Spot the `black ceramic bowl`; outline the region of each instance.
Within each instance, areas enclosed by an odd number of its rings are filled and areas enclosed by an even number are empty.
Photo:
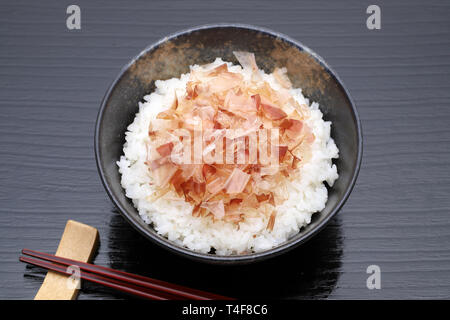
[[[174,34],[148,47],[124,67],[107,92],[101,105],[96,125],[95,138],[95,151],[97,164],[100,176],[108,194],[126,220],[148,239],[178,254],[200,261],[227,264],[248,263],[278,255],[303,243],[319,232],[339,210],[347,199],[356,181],[362,157],[362,139],[360,123],[354,104],[340,79],[319,56],[300,43],[288,37],[268,30],[250,26],[234,25],[212,25],[195,28]],[[143,100],[143,96],[153,91],[155,80],[176,77],[189,71],[189,66],[195,64],[203,64],[211,62],[217,57],[237,63],[232,51],[247,51],[254,52],[258,66],[270,73],[276,67],[286,67],[293,86],[303,88],[303,94],[311,100],[319,103],[325,119],[332,121],[332,135],[340,151],[340,156],[336,162],[339,176],[333,187],[329,189],[329,196],[325,209],[313,215],[312,222],[298,234],[281,245],[266,251],[252,254],[229,256],[198,253],[178,245],[157,234],[152,227],[142,221],[132,203],[126,196],[120,182],[120,176],[116,162],[122,154],[126,128],[132,121],[138,109],[138,102]]]

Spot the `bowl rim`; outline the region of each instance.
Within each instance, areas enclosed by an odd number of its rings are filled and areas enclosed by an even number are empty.
[[[145,48],[125,65],[110,85],[102,100],[95,124],[94,147],[96,164],[103,185],[109,197],[124,218],[139,232],[145,237],[160,246],[173,252],[188,258],[198,261],[216,264],[245,264],[263,260],[274,257],[291,250],[308,241],[321,231],[340,210],[348,199],[355,185],[360,170],[363,153],[363,140],[361,122],[353,100],[349,92],[340,78],[334,70],[326,63],[322,57],[300,42],[284,34],[262,27],[252,25],[236,23],[217,23],[213,24],[207,24],[184,29],[173,33],[153,43]],[[341,87],[349,100],[353,116],[353,120],[356,126],[357,132],[357,162],[351,180],[342,197],[334,208],[317,226],[294,241],[287,241],[273,248],[259,252],[241,255],[232,255],[230,256],[200,253],[181,246],[163,237],[159,238],[134,221],[132,215],[121,205],[108,184],[105,173],[101,165],[99,142],[99,134],[107,101],[115,87],[127,71],[136,61],[149,52],[155,49],[162,44],[183,35],[187,35],[193,32],[215,28],[230,28],[245,29],[258,32],[262,32],[286,42],[311,55],[335,80]]]

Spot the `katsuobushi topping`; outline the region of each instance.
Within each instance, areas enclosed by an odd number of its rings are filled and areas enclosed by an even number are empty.
[[[307,105],[298,103],[290,92],[292,86],[285,69],[275,69],[272,74],[276,91],[256,65],[254,54],[246,52],[234,52],[245,73],[231,72],[226,62],[217,66],[205,66],[191,70],[184,94],[175,93],[171,107],[159,113],[149,126],[147,152],[147,165],[157,192],[150,197],[154,199],[165,196],[171,191],[181,199],[193,205],[192,216],[207,217],[237,224],[249,217],[263,215],[267,217],[267,229],[272,230],[276,217],[276,207],[287,199],[289,193],[286,188],[287,181],[300,177],[302,165],[311,158],[311,145],[315,138],[310,127],[304,122],[310,111]]]

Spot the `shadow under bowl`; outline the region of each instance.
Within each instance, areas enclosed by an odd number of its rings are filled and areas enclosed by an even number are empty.
[[[251,26],[231,24],[232,25],[209,25],[186,30],[165,38],[147,48],[124,67],[105,95],[98,115],[95,132],[95,152],[98,170],[106,191],[125,219],[147,238],[171,251],[198,261],[222,264],[234,264],[255,262],[278,255],[305,242],[322,229],[345,203],[356,181],[362,158],[362,133],[356,109],[348,93],[340,79],[326,64],[323,59],[299,42],[269,30]],[[189,65],[210,63],[217,57],[238,64],[232,51],[247,51],[255,53],[257,65],[269,73],[276,67],[286,67],[293,86],[301,88],[304,96],[318,103],[326,121],[332,121],[331,135],[339,149],[339,159],[333,162],[337,165],[339,177],[330,189],[326,206],[322,211],[314,214],[311,223],[305,227],[296,235],[277,247],[261,252],[242,255],[223,256],[199,253],[183,247],[159,235],[153,228],[142,221],[136,209],[126,196],[120,182],[121,178],[116,164],[123,152],[126,128],[133,120],[138,109],[138,102],[155,89],[154,82],[158,80],[166,80],[189,72]]]

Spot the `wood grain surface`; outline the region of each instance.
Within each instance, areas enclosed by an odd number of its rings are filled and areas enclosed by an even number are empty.
[[[33,299],[45,275],[41,269],[24,265],[18,261],[20,249],[28,248],[54,253],[67,220],[71,218],[99,229],[101,244],[94,263],[236,297],[364,299],[450,298],[450,2],[446,1],[240,1],[75,1],[81,7],[82,29],[69,31],[66,27],[66,11],[69,1],[1,1],[0,13],[0,299]],[[299,40],[322,56],[342,78],[355,101],[361,118],[364,138],[364,157],[357,184],[348,202],[329,226],[310,242],[284,256],[261,264],[239,268],[202,265],[175,256],[145,240],[123,220],[106,195],[97,173],[93,149],[94,124],[101,99],[122,66],[145,47],[164,36],[187,27],[216,22],[240,22],[270,28]],[[123,299],[128,297],[95,285],[85,284],[78,299]],[[366,29],[366,7],[375,2],[382,10],[382,29],[374,31]],[[381,267],[382,290],[368,290],[366,268],[373,263]]]

